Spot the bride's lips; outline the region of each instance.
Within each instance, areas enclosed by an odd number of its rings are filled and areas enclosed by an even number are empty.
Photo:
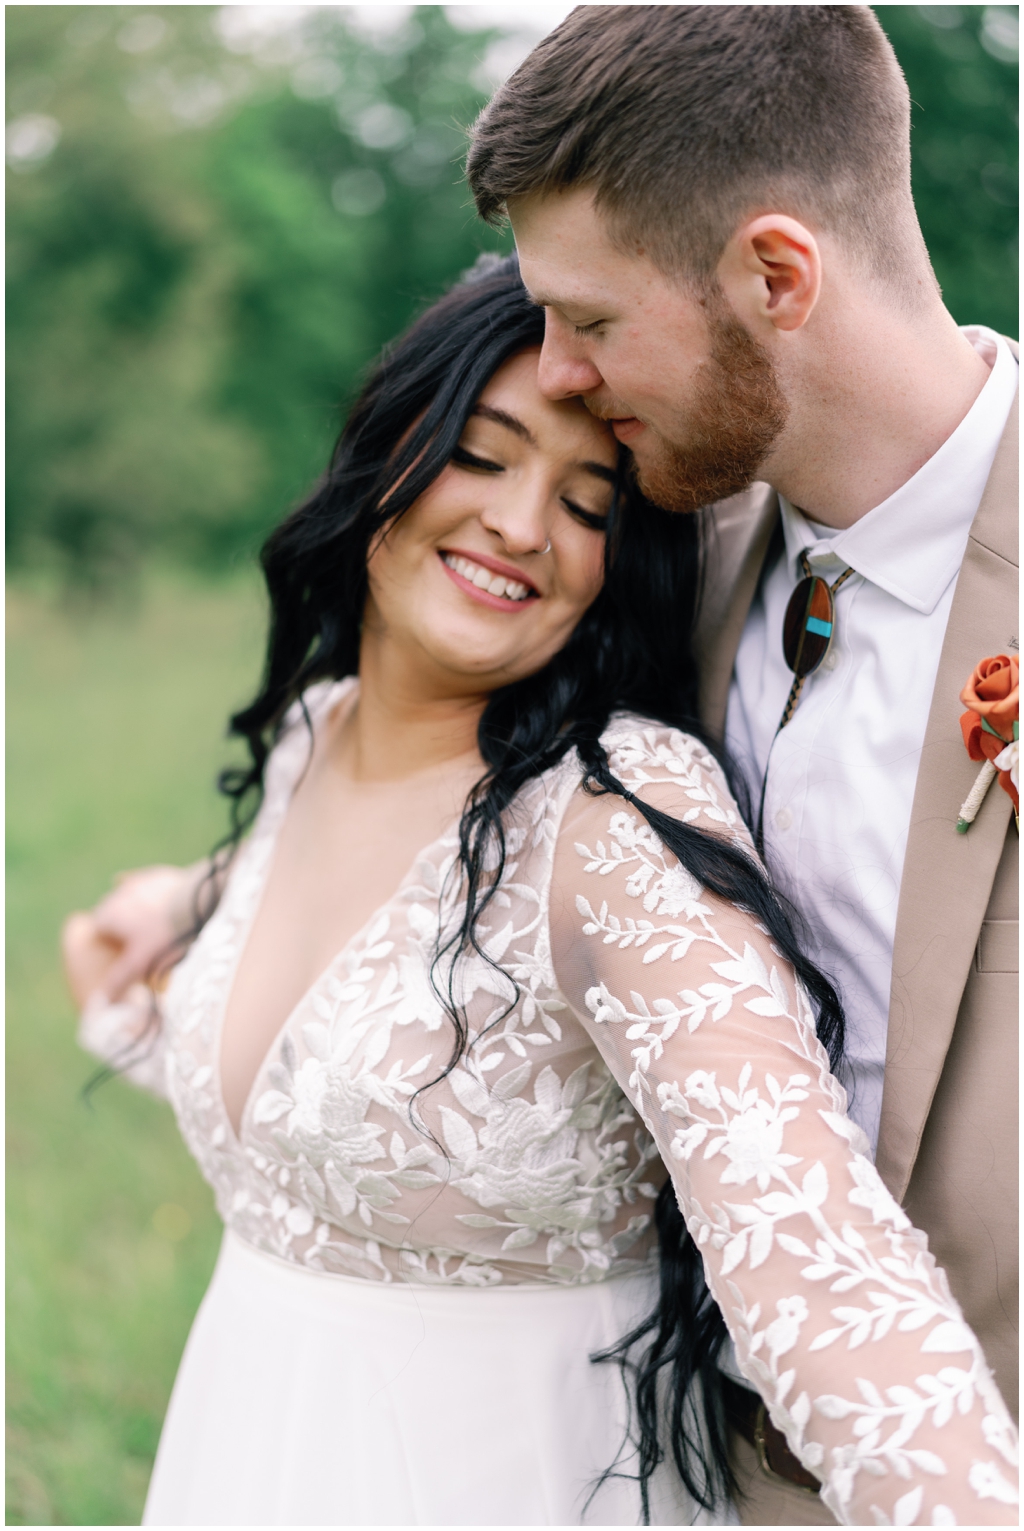
[[[611,418],[609,422],[613,433],[620,443],[627,444],[635,438],[646,429],[645,423],[635,417]]]
[[[462,591],[481,604],[503,612],[518,612],[528,608],[540,597],[540,593],[520,569],[495,559],[491,556],[452,547],[438,550],[439,560],[445,573]],[[446,558],[464,559],[501,577],[525,587],[528,593],[524,598],[513,600],[501,595],[496,595],[472,582],[447,563]]]

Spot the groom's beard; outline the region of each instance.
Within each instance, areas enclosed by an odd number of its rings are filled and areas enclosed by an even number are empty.
[[[770,356],[713,293],[709,297],[710,355],[699,371],[693,407],[686,421],[691,444],[682,449],[658,435],[642,463],[635,461],[635,473],[643,494],[666,509],[688,513],[743,490],[756,479],[757,473],[786,422],[788,406]]]

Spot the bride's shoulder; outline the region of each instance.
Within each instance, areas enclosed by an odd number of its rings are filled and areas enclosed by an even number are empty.
[[[320,735],[325,722],[337,706],[358,683],[353,676],[340,681],[326,680],[310,685],[283,715],[267,764],[264,787],[265,795],[274,801],[282,794],[288,796],[308,763],[316,740]]]
[[[700,827],[746,839],[746,830],[723,768],[707,745],[695,734],[641,714],[622,712],[613,715],[601,738],[611,772],[631,795],[641,797],[677,818]]]
[[[297,700],[291,704],[283,716],[277,738],[279,744],[303,731],[317,733],[336,705],[358,685],[356,677],[347,677],[341,680],[326,680],[317,682],[307,688]]]
[[[726,787],[725,776],[721,766],[706,744],[696,735],[647,716],[630,712],[621,712],[613,714],[601,737],[601,742],[613,771],[631,792],[653,780],[683,781],[703,776],[711,777]]]

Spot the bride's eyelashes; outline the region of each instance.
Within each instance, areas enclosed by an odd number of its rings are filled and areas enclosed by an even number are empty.
[[[476,455],[461,446],[457,446],[451,456],[451,462],[458,466],[477,471],[489,473],[499,473],[505,471],[502,465]]]
[[[496,474],[506,471],[503,465],[479,456],[460,445],[456,447],[451,456],[451,462],[457,466],[467,470],[490,474]],[[609,515],[590,511],[563,496],[561,502],[568,513],[588,528],[602,533],[607,530]]]
[[[562,503],[565,508],[572,516],[590,529],[603,533],[607,531],[609,519],[609,514],[600,514],[588,511],[571,501],[563,497]]]

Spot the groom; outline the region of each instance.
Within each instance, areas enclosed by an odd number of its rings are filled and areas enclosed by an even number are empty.
[[[959,692],[983,657],[1017,654],[1016,346],[981,326],[959,329],[942,303],[910,197],[909,93],[890,46],[867,6],[581,6],[537,48],[486,109],[475,129],[468,176],[483,217],[511,216],[526,286],[548,312],[540,385],[554,399],[578,394],[631,451],[644,490],[682,513],[714,504],[710,561],[697,641],[705,722],[746,770],[770,868],[805,920],[810,954],[838,983],[847,1009],[851,1112],[871,1138],[882,1177],[929,1239],[1012,1407],[1016,1407],[1016,827],[1008,793],[994,786],[967,834],[957,834],[957,814],[978,773],[961,740]],[[746,1524],[831,1524],[783,1449],[767,1455],[780,1472],[759,1469],[751,1441],[756,1401],[739,1390],[734,1445]],[[813,574],[833,588],[816,622],[832,647],[799,685],[783,654],[783,620],[796,585]]]

